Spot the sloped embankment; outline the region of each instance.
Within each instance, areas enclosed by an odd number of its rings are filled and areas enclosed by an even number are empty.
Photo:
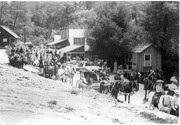
[[[89,89],[83,90],[74,89],[67,85],[63,83],[49,79],[44,78],[37,75],[6,65],[0,65],[0,121],[1,125],[41,125],[39,124],[47,125],[66,124],[91,125],[106,124],[110,125],[117,124],[144,124],[167,123],[177,123],[178,119],[177,118],[161,112],[157,111],[150,111],[144,108],[124,103],[116,103],[114,99],[107,95],[100,94],[94,90]]]

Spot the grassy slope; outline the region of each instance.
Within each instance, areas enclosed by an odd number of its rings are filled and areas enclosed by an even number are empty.
[[[25,71],[5,65],[0,65],[0,121],[1,125],[46,125],[71,124],[85,125],[90,124],[109,124],[107,125],[116,124],[143,124],[166,123],[177,123],[177,118],[158,111],[150,111],[143,107],[131,105],[124,103],[116,103],[115,100],[108,95],[99,94],[99,93],[93,90],[78,90],[74,89],[67,85],[58,81],[53,81]]]

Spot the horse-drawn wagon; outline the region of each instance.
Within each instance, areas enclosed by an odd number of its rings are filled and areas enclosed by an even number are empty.
[[[85,85],[83,86],[93,85],[91,84],[99,82],[99,77],[101,69],[101,67],[97,66],[82,66],[84,67],[79,67],[79,74],[78,72],[79,76],[77,81],[76,79],[76,87],[80,88],[78,87]]]

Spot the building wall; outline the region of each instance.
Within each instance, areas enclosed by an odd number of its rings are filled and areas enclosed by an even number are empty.
[[[65,29],[60,29],[61,40],[62,39],[68,39],[69,37],[69,29],[67,28],[63,28]]]
[[[8,46],[10,42],[10,39],[13,39],[14,37],[2,28],[0,26],[0,48],[4,48],[7,44]],[[3,38],[7,38],[7,42],[3,42]]]
[[[69,29],[69,41],[71,45],[74,44],[74,38],[84,38],[85,37],[84,32],[85,34],[85,30],[83,29]]]
[[[132,62],[136,63],[137,65],[137,67],[133,67],[133,69],[136,69],[141,72],[148,72],[151,68],[155,70],[156,69],[160,70],[161,72],[161,60],[162,56],[158,50],[153,46],[150,46],[150,47],[146,49],[141,53],[133,53],[132,56]],[[150,53],[151,55],[151,67],[144,67],[144,54],[147,54],[145,53]]]
[[[91,48],[87,43],[87,37],[86,39],[85,36],[85,29],[61,29],[60,31],[61,39],[68,39],[70,45],[73,45],[74,43],[74,38],[85,38],[85,40],[84,42],[84,46],[83,46],[84,48],[81,48],[75,51],[71,52],[72,53],[76,53],[80,52],[81,53],[83,52],[85,56],[85,58],[93,56],[92,55]],[[64,46],[60,48],[66,47]],[[66,46],[68,46],[67,44]]]
[[[132,69],[136,70],[137,68],[137,53],[132,53],[132,61],[133,65],[132,63]]]

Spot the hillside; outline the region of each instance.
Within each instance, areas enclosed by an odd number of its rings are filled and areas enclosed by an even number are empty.
[[[0,65],[0,121],[1,125],[56,125],[63,124],[92,125],[105,124],[111,125],[122,124],[140,124],[173,123],[177,123],[178,119],[176,117],[160,112],[157,110],[151,111],[147,109],[144,105],[140,105],[141,97],[142,90],[142,86],[140,86],[140,91],[133,95],[131,100],[132,104],[122,103],[118,103],[112,98],[108,95],[104,95],[91,89],[83,89],[85,90],[74,89],[70,86],[60,82],[49,79],[44,78],[32,73],[6,65]],[[121,96],[118,98],[123,99],[123,97]]]

